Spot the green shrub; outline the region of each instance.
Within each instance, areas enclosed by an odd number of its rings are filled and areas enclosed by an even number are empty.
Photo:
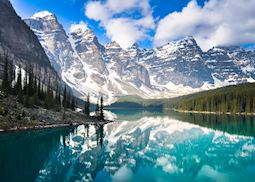
[[[5,107],[0,105],[0,115],[3,115],[4,116],[8,114],[8,111],[6,107],[5,109]]]

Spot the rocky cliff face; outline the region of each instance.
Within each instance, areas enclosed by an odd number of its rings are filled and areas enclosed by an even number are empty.
[[[147,87],[151,87],[150,82],[148,70],[143,66],[137,62],[136,57],[136,53],[137,49],[136,45],[133,46],[127,50],[122,49],[116,42],[113,42],[106,45],[106,48],[104,56],[105,61],[108,63],[110,69],[115,71],[121,78],[123,80],[128,81],[132,83],[138,87],[142,86],[142,84],[146,85]]]
[[[206,65],[211,69],[212,75],[214,77],[222,82],[235,83],[240,83],[247,82],[247,79],[249,79],[249,76],[245,74],[237,63],[238,62],[234,57],[230,57],[227,50],[223,47],[217,47],[210,49],[205,55]]]
[[[103,74],[107,74],[107,71],[106,66],[103,59],[102,60],[102,55],[104,51],[104,47],[100,44],[99,43],[97,38],[92,30],[85,30],[81,28],[77,28],[72,30],[73,31],[69,33],[70,40],[73,44],[74,48],[81,60],[85,61],[89,66],[94,68],[98,72]]]
[[[71,45],[65,32],[62,26],[57,21],[55,15],[46,11],[45,11],[34,14],[30,19],[25,20],[25,21],[35,33],[40,41],[51,62],[54,67],[59,73],[63,70],[68,69],[72,65],[73,59],[75,59]]]
[[[38,66],[37,73],[42,75],[41,79],[45,78],[46,73],[50,75],[55,78],[56,76],[55,71],[52,67],[50,62],[41,45],[37,37],[34,33],[21,19],[16,13],[9,1],[10,0],[0,0],[0,55],[6,54],[18,64],[24,65],[28,63],[32,63],[36,68]]]
[[[203,57],[203,52],[192,37],[189,37],[182,40],[177,41],[168,43],[168,44],[150,51],[145,51],[140,55],[139,60],[146,64],[150,71],[153,81],[160,85],[164,85],[170,82],[174,83],[176,85],[181,85],[188,86],[193,88],[197,88],[202,87],[205,82],[210,83],[214,83],[209,69],[205,64]]]
[[[194,92],[226,85],[248,82],[253,82],[255,79],[255,52],[238,47],[215,47],[204,53],[191,36],[178,41],[174,41],[160,47],[151,49],[141,48],[136,44],[127,49],[122,49],[116,42],[112,42],[104,46],[99,43],[97,38],[93,31],[81,26],[74,28],[68,33],[65,32],[55,15],[48,12],[38,12],[30,18],[25,20],[38,37],[50,60],[61,76],[75,91],[78,96],[82,97],[89,93],[95,98],[100,95],[104,95],[108,102],[113,102],[116,96],[129,95],[138,95],[145,98],[159,98],[183,95]]]
[[[115,95],[137,94],[141,96],[146,96],[147,92],[140,89],[142,87],[150,88],[150,80],[148,70],[133,58],[129,51],[121,49],[120,46],[115,43],[111,43],[105,47],[99,43],[97,38],[92,30],[80,27],[74,27],[67,35],[54,14],[44,11],[35,14],[28,19],[24,20],[31,28],[38,37],[44,49],[55,68],[69,86],[73,88],[77,96],[82,97],[89,93],[94,99],[103,94],[109,102],[114,100]]]

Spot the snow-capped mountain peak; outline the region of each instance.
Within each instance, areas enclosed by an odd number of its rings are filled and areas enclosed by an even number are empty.
[[[89,41],[89,40],[92,41],[96,38],[96,36],[93,30],[89,29],[86,27],[81,26],[77,25],[78,26],[73,26],[70,30],[69,34],[75,34],[77,36],[81,36],[85,39]]]
[[[31,18],[25,20],[38,37],[48,56],[51,62],[67,84],[73,88],[75,94],[82,98],[90,93],[91,97],[96,99],[99,96],[104,96],[107,103],[114,101],[116,96],[131,95],[137,95],[146,98],[160,98],[177,96],[208,89],[231,84],[255,81],[255,52],[253,51],[235,47],[215,47],[206,52],[203,52],[194,38],[190,36],[182,39],[170,42],[160,47],[150,49],[146,48],[141,48],[136,44],[127,49],[122,49],[118,43],[114,41],[103,46],[99,42],[93,30],[88,29],[85,25],[79,24],[72,26],[69,33],[67,34],[57,19],[54,14],[45,11],[34,14]]]
[[[184,37],[184,38],[179,40],[178,42],[185,42],[189,44],[197,44],[197,43],[193,36],[186,36],[188,37]]]
[[[88,28],[86,24],[81,22],[80,24],[75,24],[71,25],[69,32],[69,33],[73,33],[82,34],[88,30]]]
[[[112,42],[111,42],[107,44],[106,45],[105,47],[109,49],[112,48],[118,48],[118,49],[122,47],[115,41],[114,41]]]
[[[45,11],[41,11],[36,13],[31,16],[31,18],[35,19],[44,18],[55,18],[55,15],[52,13],[48,11],[44,10]]]
[[[85,39],[89,42],[94,42],[95,40],[98,44],[98,40],[93,30],[89,29],[83,32],[84,39]]]

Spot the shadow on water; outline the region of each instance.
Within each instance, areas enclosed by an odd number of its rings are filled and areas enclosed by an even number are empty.
[[[74,128],[62,128],[58,129],[52,129],[32,131],[25,131],[12,133],[6,133],[0,134],[0,182],[11,181],[34,181],[40,170],[44,164],[48,159],[51,153],[61,146],[61,140],[64,148],[65,148],[65,140],[69,134],[74,132]]]
[[[103,147],[104,131],[104,125],[106,124],[96,124],[92,125],[86,124],[84,126],[85,130],[84,135],[84,139],[87,138],[91,137],[90,136],[90,127],[93,126],[95,130],[96,140],[98,146],[99,144],[101,148]]]
[[[77,149],[70,143],[78,139],[79,134],[77,132],[77,128],[65,128],[31,131],[13,132],[0,134],[0,181],[2,182],[13,181],[11,182],[20,181],[44,181],[40,176],[46,175],[41,172],[50,168],[52,173],[50,180],[57,181],[62,181],[66,180],[65,171],[72,166],[69,160],[74,156],[73,151]],[[84,125],[85,131],[79,142],[84,143],[90,137],[95,138],[98,147],[97,151],[103,149],[104,127],[103,123],[97,125]],[[95,131],[91,137],[90,135],[90,129],[92,126]],[[59,160],[64,162],[64,166],[58,166]]]
[[[172,117],[181,121],[192,123],[200,126],[209,128],[237,135],[250,136],[255,136],[255,117],[250,115],[229,115],[219,114],[221,115],[213,114],[209,114],[189,113],[181,113],[173,112],[169,115]]]
[[[95,127],[96,132],[96,136],[97,144],[100,144],[101,149],[103,146],[104,131],[104,125],[102,124],[99,125],[94,125]]]

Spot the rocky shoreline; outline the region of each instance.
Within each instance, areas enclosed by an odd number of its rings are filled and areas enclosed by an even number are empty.
[[[44,129],[62,127],[76,126],[84,124],[106,124],[112,122],[111,120],[103,120],[93,116],[88,117],[84,114],[80,112],[73,111],[69,109],[53,110],[48,110],[40,107],[26,108],[22,104],[18,103],[14,97],[9,97],[1,100],[0,103],[0,132],[28,130]]]

